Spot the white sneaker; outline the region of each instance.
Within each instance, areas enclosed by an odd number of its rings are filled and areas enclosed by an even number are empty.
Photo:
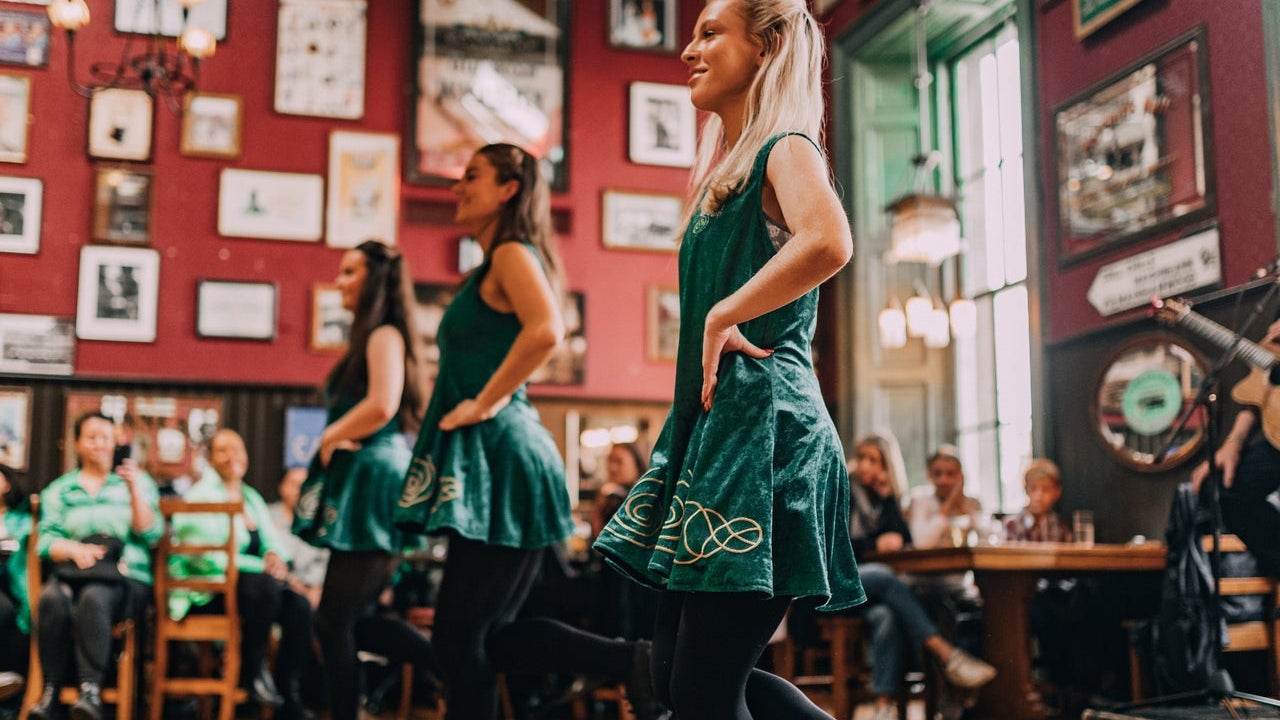
[[[944,667],[944,675],[947,681],[956,687],[965,688],[975,688],[983,686],[992,680],[997,673],[996,668],[958,648],[954,648]]]

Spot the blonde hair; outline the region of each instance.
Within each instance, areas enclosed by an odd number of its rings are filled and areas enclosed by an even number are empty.
[[[697,209],[712,215],[747,182],[759,149],[773,136],[788,131],[804,132],[822,147],[825,106],[822,87],[825,58],[825,37],[803,0],[735,0],[736,10],[747,20],[747,31],[762,47],[764,59],[753,79],[748,92],[741,135],[733,148],[725,148],[724,128],[719,117],[713,114],[702,125],[695,163],[689,180],[689,198],[681,225],[681,237]]]
[[[1046,458],[1034,459],[1024,472],[1024,485],[1034,480],[1045,478],[1050,480],[1059,487],[1061,487],[1061,475],[1060,470],[1054,462]]]
[[[900,500],[906,489],[906,476],[905,465],[899,443],[893,435],[886,431],[870,433],[858,439],[855,443],[855,449],[865,446],[873,446],[879,451],[892,489],[894,498]],[[848,468],[852,474],[856,463],[856,455],[848,460]]]

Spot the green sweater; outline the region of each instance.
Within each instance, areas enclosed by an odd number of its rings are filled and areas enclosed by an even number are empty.
[[[0,571],[5,576],[4,580],[13,597],[18,603],[16,623],[20,631],[24,634],[30,633],[30,608],[27,572],[27,540],[31,531],[31,515],[24,502],[22,508],[6,510],[2,518],[6,536],[18,540],[18,546]]]
[[[48,558],[50,548],[56,540],[65,539],[77,541],[94,534],[105,534],[121,539],[124,544],[122,558],[125,564],[125,575],[148,586],[152,584],[150,548],[155,546],[162,534],[163,524],[158,507],[158,492],[154,482],[148,475],[140,472],[136,481],[147,504],[152,508],[154,515],[152,524],[140,532],[133,530],[130,490],[126,481],[114,472],[110,473],[97,495],[91,495],[79,482],[80,469],[76,469],[55,479],[41,493],[41,513],[37,551],[41,557]]]

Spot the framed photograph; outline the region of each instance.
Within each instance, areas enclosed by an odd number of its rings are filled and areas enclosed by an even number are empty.
[[[443,184],[458,179],[475,149],[492,142],[511,142],[541,159],[544,174],[556,191],[567,188],[565,73],[568,41],[569,0],[510,0],[502,4],[430,0],[417,0],[416,75],[410,129],[405,141],[407,152],[407,178],[409,182]]]
[[[160,255],[153,249],[90,245],[81,248],[76,324],[76,337],[83,339],[128,342],[155,342],[156,327]]]
[[[62,441],[64,470],[73,469],[76,461],[73,425],[78,418],[89,412],[100,412],[114,422],[117,443],[132,447],[132,457],[141,469],[149,473],[161,488],[180,493],[200,477],[203,455],[214,435],[222,425],[224,416],[222,399],[215,395],[191,395],[112,390],[67,392]]]
[[[0,373],[43,375],[72,375],[74,371],[75,329],[71,319],[44,315],[6,314],[0,313]]]
[[[28,127],[29,127],[31,80],[29,76],[0,70],[0,162],[25,163],[27,159]]]
[[[321,175],[226,168],[221,171],[218,207],[218,233],[223,236],[301,241],[317,241],[321,239],[323,222],[324,184]]]
[[[274,109],[278,113],[345,119],[360,119],[364,113],[364,93],[366,30],[366,0],[281,0],[278,25]]]
[[[39,251],[42,209],[43,181],[35,178],[0,177],[0,252],[35,254]]]
[[[201,92],[189,94],[183,113],[180,146],[180,152],[183,156],[228,159],[234,159],[240,157],[243,117],[242,99],[240,95]]]
[[[1071,0],[1074,31],[1077,40],[1083,39],[1130,8],[1138,4],[1142,0]]]
[[[157,28],[156,0],[115,0],[114,27],[116,32],[154,35]],[[190,8],[189,23],[212,33],[219,42],[225,40],[227,35],[227,0],[202,0]],[[179,37],[184,29],[182,3],[177,0],[159,0],[159,34],[169,37]]]
[[[676,23],[677,13],[677,0],[609,0],[609,44],[616,48],[648,50],[662,52],[675,52],[678,32]]]
[[[608,248],[675,252],[678,247],[677,233],[683,210],[683,199],[677,195],[657,193],[605,190],[603,194],[602,220],[603,224],[602,239],[604,246]]]
[[[341,131],[333,131],[330,135],[326,243],[331,247],[351,248],[368,239],[377,239],[389,245],[397,243],[398,215],[400,198],[399,137],[393,134]]]
[[[680,300],[677,287],[657,286],[650,286],[647,290],[646,350],[648,359],[658,361],[676,361],[680,327]]]
[[[634,163],[682,167],[692,167],[696,152],[696,112],[691,102],[689,87],[635,81],[630,86],[628,143],[630,161]]]
[[[136,161],[147,161],[151,158],[154,103],[151,96],[141,89],[112,88],[100,90],[94,93],[89,106],[88,141],[88,154],[91,158]]]
[[[277,289],[274,283],[212,280],[199,280],[197,287],[197,304],[196,335],[203,338],[223,338],[271,341],[276,337],[277,299]]]
[[[96,173],[94,214],[93,219],[93,240],[133,244],[146,244],[149,240],[152,175],[150,171],[133,170],[121,168],[97,168]]]
[[[36,67],[45,67],[48,63],[50,35],[50,21],[45,11],[4,8],[0,10],[0,63]]]
[[[326,425],[327,413],[325,407],[309,406],[290,406],[285,408],[284,426],[285,430],[285,441],[283,466],[286,470],[300,467],[307,468],[319,445],[320,437]]]
[[[310,348],[313,352],[324,353],[340,353],[345,351],[353,318],[351,313],[342,306],[341,293],[334,283],[316,283],[311,288],[311,319]]]
[[[20,472],[25,472],[28,466],[30,437],[32,398],[32,390],[28,387],[0,386],[0,464],[6,465]]]
[[[1058,190],[1059,261],[1065,265],[1124,244],[1212,217],[1216,207],[1210,129],[1208,65],[1204,31],[1202,27],[1182,36],[1058,107],[1054,112]]]

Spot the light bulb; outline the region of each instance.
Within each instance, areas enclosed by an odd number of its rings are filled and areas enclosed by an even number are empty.
[[[89,10],[84,0],[54,0],[47,10],[50,21],[54,26],[70,32],[73,32],[88,24],[90,20]]]
[[[898,349],[904,347],[907,341],[907,320],[902,309],[895,304],[880,311],[878,317],[879,337],[881,346],[886,349]]]
[[[926,348],[944,348],[950,343],[950,330],[947,311],[939,307],[932,307],[925,313],[923,340]]]
[[[905,313],[908,336],[913,337],[923,337],[925,333],[926,314],[932,310],[934,304],[928,297],[921,295],[914,295],[905,302]]]
[[[952,334],[957,338],[969,339],[975,337],[977,333],[977,305],[972,299],[957,297],[951,303],[949,307],[950,321]]]
[[[212,56],[216,50],[216,39],[211,32],[194,25],[188,25],[179,38],[179,46],[189,55],[198,61]]]

